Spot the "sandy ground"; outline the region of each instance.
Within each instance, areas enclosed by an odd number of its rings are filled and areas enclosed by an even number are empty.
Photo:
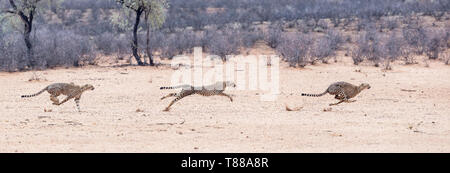
[[[91,67],[49,70],[36,72],[0,73],[0,152],[450,152],[450,66],[446,66],[441,62],[430,62],[430,68],[419,65],[394,65],[393,71],[384,71],[380,68],[368,66],[355,66],[350,63],[337,63],[308,66],[304,69],[287,68],[283,63],[280,70],[281,93],[276,101],[271,102],[261,101],[258,91],[225,91],[234,95],[234,103],[221,96],[206,97],[196,96],[187,97],[174,105],[170,112],[162,111],[169,103],[171,99],[161,101],[160,97],[170,92],[158,88],[170,84],[170,77],[175,70],[165,67]],[[48,92],[33,98],[19,98],[23,94],[31,94],[54,82],[73,82],[77,84],[93,84],[97,89],[83,93],[81,101],[82,112],[78,113],[74,102],[70,101],[60,106],[51,105]],[[346,81],[356,84],[363,82],[371,84],[372,88],[364,91],[356,97],[356,102],[331,107],[327,104],[337,102],[331,95],[316,98],[299,96],[301,92],[321,93],[331,82]],[[286,111],[285,104],[292,108],[303,107],[300,111]],[[28,81],[34,76],[40,77],[42,81]]]

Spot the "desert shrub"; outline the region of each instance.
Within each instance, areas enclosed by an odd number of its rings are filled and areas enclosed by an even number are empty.
[[[343,41],[341,34],[336,30],[328,30],[326,34],[324,36],[317,38],[314,42],[313,46],[311,46],[311,53],[310,57],[311,57],[313,61],[311,62],[314,63],[316,61],[321,61],[324,63],[328,63],[328,62],[330,58],[334,58],[338,49],[340,45]]]
[[[307,65],[307,64],[311,62],[310,54],[311,46],[313,42],[311,36],[305,34],[291,33],[287,33],[283,35],[280,43],[277,47],[277,52],[280,53],[283,59],[284,60],[288,62],[290,66],[295,67],[303,67]]]
[[[275,48],[277,47],[280,42],[282,33],[282,26],[279,24],[273,24],[275,25],[270,25],[268,30],[265,34],[265,40],[270,47]]]
[[[239,34],[239,36],[241,39],[242,46],[247,47],[251,47],[259,40],[263,40],[264,38],[264,34],[259,30],[254,30],[252,31],[241,31]]]
[[[222,60],[226,61],[226,55],[229,55],[238,53],[240,45],[241,45],[239,38],[237,36],[237,30],[228,29],[226,30],[221,32],[217,32],[213,35],[211,37],[206,46],[208,51],[212,54],[220,56]]]
[[[380,37],[382,36],[376,32],[373,32],[369,31],[360,35],[360,36],[356,42],[356,46],[352,47],[351,54],[354,64],[357,65],[365,60],[367,60],[375,63],[376,66],[378,66],[380,62],[384,59],[385,55],[384,54],[384,48],[385,50],[384,44],[379,40],[383,40],[384,39]]]
[[[426,44],[427,37],[425,29],[420,26],[418,26],[415,24],[410,24],[402,30],[402,33],[403,37],[407,43],[411,48],[411,51],[418,55],[422,55],[424,53]]]
[[[98,50],[107,55],[111,54],[111,53],[115,52],[113,46],[115,39],[114,41],[115,36],[111,33],[107,32],[95,37],[94,42],[96,46],[97,50]]]
[[[426,39],[425,43],[424,50],[429,59],[438,59],[441,52],[447,49],[447,47],[448,37],[446,32],[442,30],[434,29],[428,29],[426,33]]]
[[[324,36],[318,39],[317,40],[312,48],[311,53],[312,55],[310,56],[314,58],[312,62],[316,61],[314,60],[319,60],[323,62],[324,63],[328,63],[328,60],[333,57],[335,56],[335,49],[333,49],[332,42],[329,38]]]
[[[14,71],[22,70],[26,69],[27,65],[27,61],[25,58],[27,54],[26,53],[26,47],[22,38],[20,34],[16,33],[9,33],[6,35],[2,36],[2,39],[0,39],[0,71],[7,71],[11,72]]]
[[[81,37],[77,35],[70,31],[61,30],[59,31],[53,31],[44,29],[37,32],[38,39],[34,50],[35,54],[35,57],[40,63],[41,68],[50,68],[60,66],[78,66],[81,64],[92,64],[94,63],[92,58],[85,58],[90,56],[94,52],[92,49],[94,44],[86,37]],[[90,62],[81,62],[84,60],[88,60]]]
[[[157,51],[161,53],[164,48],[164,43],[166,39],[166,35],[163,32],[159,31],[152,31],[150,35],[150,51],[155,52]]]
[[[176,40],[173,45],[179,54],[182,54],[183,52],[190,53],[192,52],[192,48],[196,46],[200,45],[200,40],[197,39],[196,34],[192,31],[186,30],[184,31],[175,33],[175,37],[177,38],[177,42]]]
[[[399,27],[398,22],[399,21],[395,18],[386,18],[388,19],[383,19],[381,22],[381,28],[383,29],[394,30],[394,29]]]
[[[317,22],[317,27],[319,27],[325,30],[329,29],[328,28],[328,22],[325,20],[322,19]]]
[[[333,51],[337,51],[339,49],[340,43],[341,45],[344,41],[344,39],[342,35],[338,30],[334,29],[330,30],[329,29],[326,33],[326,39],[329,40],[330,44],[329,42],[330,47]]]
[[[401,35],[398,35],[394,33],[390,34],[386,40],[387,40],[383,48],[386,50],[379,50],[385,53],[385,58],[384,56],[385,62],[385,69],[389,70],[390,68],[391,70],[390,62],[397,60],[401,57],[406,57],[409,50],[404,51],[407,47],[407,44],[406,46],[405,41]]]
[[[164,58],[169,58],[169,59],[177,55],[182,53],[182,52],[180,53],[176,48],[176,42],[178,41],[175,35],[173,34],[169,34],[171,35],[166,35],[164,40],[165,41],[161,42],[161,57]]]

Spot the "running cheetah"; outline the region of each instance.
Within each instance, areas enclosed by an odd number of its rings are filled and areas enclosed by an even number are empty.
[[[176,102],[181,99],[187,96],[194,94],[198,94],[204,96],[208,96],[217,95],[224,96],[229,98],[232,103],[233,99],[230,95],[223,93],[226,87],[236,87],[235,83],[228,81],[224,81],[226,82],[218,82],[214,84],[206,86],[202,86],[201,88],[197,88],[191,85],[183,85],[172,87],[160,87],[161,90],[165,89],[169,89],[182,88],[181,92],[177,93],[171,93],[161,98],[161,100],[162,100],[168,97],[177,97],[163,110],[165,111],[169,111],[170,107]]]
[[[78,86],[73,83],[55,83],[49,85],[40,91],[34,94],[30,95],[23,95],[21,96],[22,98],[27,97],[33,97],[38,95],[46,91],[50,94],[50,99],[53,103],[55,105],[60,105],[64,103],[73,98],[76,104],[78,110],[80,113],[79,101],[83,92],[89,90],[94,90],[94,88],[92,85],[88,84],[82,86]],[[59,101],[57,97],[62,94],[67,96],[67,98],[60,102]]]
[[[359,94],[362,90],[366,89],[370,89],[371,87],[370,85],[366,83],[362,83],[361,85],[357,86],[351,84],[346,82],[335,82],[328,87],[326,91],[320,94],[310,94],[302,93],[302,96],[320,97],[328,93],[332,95],[335,95],[335,99],[341,100],[337,103],[330,104],[330,106],[337,105],[343,102],[354,102],[357,100],[349,100],[349,99],[354,97]]]

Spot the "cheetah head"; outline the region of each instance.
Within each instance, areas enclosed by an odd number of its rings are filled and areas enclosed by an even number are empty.
[[[360,88],[365,89],[369,89],[372,87],[370,85],[366,83],[362,83],[360,86]]]
[[[90,85],[91,84],[87,84],[83,86],[82,89],[85,90],[94,90],[95,89],[94,86]]]
[[[236,84],[235,83],[230,81],[226,81],[226,86],[232,87],[236,87]]]

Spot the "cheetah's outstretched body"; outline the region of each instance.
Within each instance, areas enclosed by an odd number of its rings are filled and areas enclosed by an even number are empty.
[[[349,99],[354,97],[359,94],[362,90],[366,89],[370,89],[371,87],[370,85],[366,83],[362,83],[361,85],[357,86],[354,85],[346,82],[340,81],[342,82],[336,82],[330,85],[327,89],[327,90],[322,93],[318,94],[310,94],[302,93],[302,96],[320,97],[326,94],[335,95],[335,99],[341,100],[337,103],[330,104],[330,106],[337,105],[343,102],[353,102],[357,100],[349,100]]]
[[[197,94],[204,96],[210,96],[217,95],[224,96],[229,98],[232,103],[233,99],[230,95],[223,93],[226,87],[236,87],[236,84],[232,82],[228,81],[223,81],[225,82],[218,82],[214,84],[200,87],[195,87],[191,85],[183,85],[172,87],[160,87],[161,90],[165,89],[169,89],[182,88],[182,90],[178,93],[171,93],[161,98],[161,100],[162,100],[168,97],[177,97],[163,110],[168,112],[170,108],[174,103],[183,98],[190,95]]]
[[[80,111],[79,102],[80,99],[83,92],[89,90],[94,90],[94,88],[92,85],[88,84],[81,86],[76,85],[73,83],[54,83],[49,85],[40,91],[34,94],[30,95],[23,95],[21,96],[22,98],[27,97],[33,97],[39,95],[44,92],[47,91],[50,95],[50,99],[53,103],[55,105],[60,105],[64,103],[73,98],[76,104],[78,111]],[[60,103],[57,97],[60,95],[64,95],[68,96],[62,101]]]

